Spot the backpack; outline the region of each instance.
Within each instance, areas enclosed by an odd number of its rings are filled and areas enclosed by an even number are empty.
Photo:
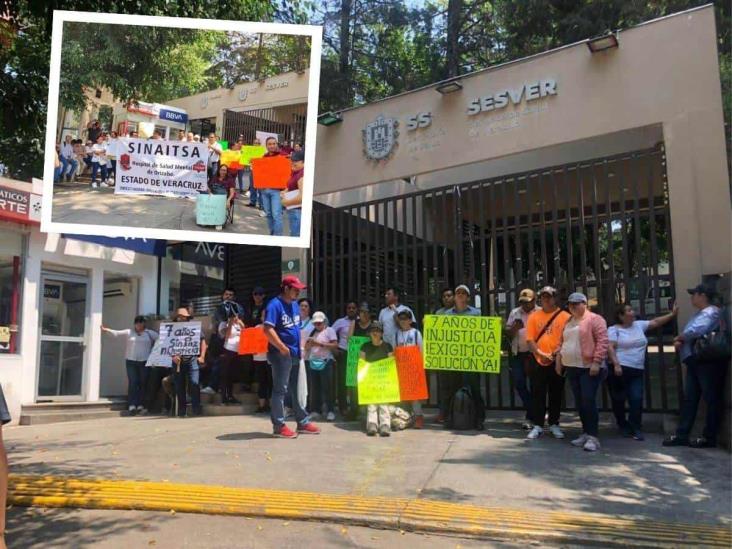
[[[482,426],[485,416],[484,406],[479,395],[477,399],[473,397],[470,387],[466,386],[459,389],[451,399],[448,409],[448,416],[446,420],[447,427],[456,430],[472,430]]]
[[[713,330],[697,339],[694,343],[693,348],[693,355],[696,360],[706,362],[726,361],[730,359],[732,353],[730,333],[729,314],[729,307],[724,307],[720,312],[720,317],[717,327]]]

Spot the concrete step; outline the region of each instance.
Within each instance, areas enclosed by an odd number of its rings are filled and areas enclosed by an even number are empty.
[[[85,420],[119,416],[123,410],[127,410],[126,400],[122,398],[110,398],[92,402],[44,402],[28,405],[22,405],[21,410],[20,425],[32,425]]]
[[[252,404],[256,407],[258,404],[258,398],[256,393],[246,392],[247,393],[239,392],[234,392],[234,397],[236,398],[246,405]],[[202,404],[210,404],[217,405],[221,404],[221,397],[220,393],[212,394],[205,394],[201,393],[201,400]]]
[[[124,413],[120,411],[106,410],[108,411],[84,411],[52,412],[21,413],[19,425],[35,425],[98,419],[114,417],[119,417]]]

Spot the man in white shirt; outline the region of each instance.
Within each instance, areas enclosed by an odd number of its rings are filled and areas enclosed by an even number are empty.
[[[515,390],[519,397],[526,412],[525,420],[522,427],[529,431],[533,426],[530,420],[530,414],[531,400],[526,369],[529,363],[530,353],[526,339],[526,328],[529,316],[534,310],[538,309],[534,291],[530,289],[523,289],[519,295],[519,307],[514,308],[510,313],[506,323],[506,332],[511,340],[511,351],[509,362],[511,374]]]
[[[98,171],[101,171],[101,182],[99,186],[103,187],[107,187],[107,176],[108,178],[107,165],[106,146],[104,143],[104,135],[100,134],[97,138],[96,142],[92,147],[92,173],[91,184],[92,188],[97,188],[97,184],[96,180]]]
[[[358,305],[354,300],[346,304],[346,316],[340,318],[333,323],[332,328],[335,332],[338,338],[338,351],[336,354],[336,386],[338,406],[342,415],[345,416],[349,413],[348,398],[348,389],[345,384],[346,380],[347,356],[348,340],[351,327],[358,317]]]
[[[401,291],[397,288],[393,287],[389,287],[385,293],[386,306],[380,311],[378,319],[383,325],[383,340],[390,344],[392,347],[396,347],[396,336],[399,326],[396,316],[400,311],[409,311],[411,317],[412,323],[416,323],[413,311],[407,306],[400,303]]]
[[[71,135],[66,135],[64,143],[60,146],[60,161],[62,165],[61,180],[74,181],[76,176],[76,172],[78,167],[78,162],[75,158],[74,150]]]
[[[209,152],[208,167],[208,175],[209,179],[218,173],[219,162],[222,151],[222,147],[218,142],[217,137],[214,133],[210,133],[208,137],[208,148]]]

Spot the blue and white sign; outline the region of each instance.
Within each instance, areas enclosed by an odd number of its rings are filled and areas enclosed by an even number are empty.
[[[187,123],[188,119],[188,115],[184,112],[176,111],[164,108],[160,108],[159,113],[159,118],[162,120],[166,120],[174,122],[183,124]]]
[[[166,253],[167,241],[163,240],[138,238],[113,237],[109,237],[86,235],[69,235],[63,234],[64,238],[84,241],[93,243],[108,247],[114,247],[133,251],[144,254],[165,257]]]

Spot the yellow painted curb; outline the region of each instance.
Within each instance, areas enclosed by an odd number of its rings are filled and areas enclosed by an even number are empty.
[[[669,523],[616,516],[574,512],[554,512],[494,507],[483,507],[424,499],[355,496],[306,492],[138,481],[10,475],[8,502],[14,505],[100,509],[169,511],[209,514],[326,521],[425,532],[469,535],[489,539],[507,539],[526,538],[557,542],[570,542],[612,546],[658,547],[685,546],[732,547],[732,529],[724,526]]]

